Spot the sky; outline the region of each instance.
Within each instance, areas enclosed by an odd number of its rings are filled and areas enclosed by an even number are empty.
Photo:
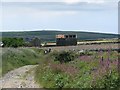
[[[76,31],[81,31],[96,32],[109,33],[113,33],[117,34],[118,32],[118,1],[120,0],[1,0],[2,3],[0,5],[0,31],[28,31],[49,30]]]

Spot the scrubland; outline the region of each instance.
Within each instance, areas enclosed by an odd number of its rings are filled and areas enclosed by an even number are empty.
[[[118,69],[118,58],[120,55],[117,51],[113,51],[110,49],[107,51],[101,51],[103,50],[97,51],[86,51],[86,50],[81,52],[73,50],[61,51],[57,50],[53,50],[49,53],[45,54],[43,49],[37,48],[2,48],[2,73],[3,75],[12,70],[26,65],[37,65],[37,67],[35,69],[35,82],[36,80],[38,84],[45,88],[104,88],[109,90],[109,88],[120,88],[120,81]]]
[[[103,88],[107,89],[112,88],[119,88],[120,83],[119,79],[118,66],[118,56],[119,56],[118,52],[114,51],[108,51],[88,52],[84,52],[80,53],[73,51],[66,52],[62,51],[58,52],[57,51],[44,56],[44,61],[37,67],[36,72],[36,81],[44,87],[47,88]]]

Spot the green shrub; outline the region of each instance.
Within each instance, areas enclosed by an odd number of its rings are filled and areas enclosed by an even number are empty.
[[[53,56],[56,57],[54,59],[55,61],[59,61],[60,63],[64,63],[72,61],[75,59],[75,54],[71,52],[62,51],[62,52],[57,53]]]
[[[93,85],[93,88],[105,88],[106,90],[110,90],[111,88],[120,88],[120,77],[118,72],[115,72],[114,70],[109,73],[103,76],[102,79],[97,80],[95,85]],[[116,89],[116,90],[117,90],[118,89]]]
[[[64,86],[64,80],[63,82],[64,78],[65,77],[62,77],[59,73],[55,78],[56,87],[61,88]]]
[[[18,47],[23,46],[25,42],[24,42],[23,38],[3,38],[2,41],[4,45],[4,47],[16,47],[14,48]]]

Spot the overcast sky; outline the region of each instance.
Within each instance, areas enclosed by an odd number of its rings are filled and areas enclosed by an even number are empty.
[[[0,13],[0,18],[2,22],[0,22],[0,31],[22,31],[29,30],[33,31],[38,30],[64,30],[83,31],[96,32],[118,33],[118,0],[2,0],[2,4],[0,7],[1,12]]]

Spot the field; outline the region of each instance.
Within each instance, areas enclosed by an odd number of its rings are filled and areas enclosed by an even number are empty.
[[[25,47],[17,48],[1,48],[2,50],[2,75],[4,75],[8,72],[14,69],[27,65],[38,65],[35,69],[35,81],[40,85],[45,88],[104,88],[109,90],[109,88],[120,88],[119,74],[118,71],[118,58],[120,55],[116,50],[119,49],[117,44],[100,44],[96,45],[85,45],[56,47],[52,47],[34,48],[35,47],[29,48]],[[51,48],[51,52],[45,53],[45,50],[48,50],[48,48]]]
[[[110,43],[111,44],[98,44],[84,45],[70,46],[62,46],[50,47],[48,48],[52,48],[50,49],[60,51],[66,50],[64,51],[75,50],[77,51],[82,50],[97,50],[104,49],[102,50],[115,49],[119,49],[119,45],[118,44],[114,44]],[[48,47],[43,47],[41,48],[43,49],[47,49]]]

